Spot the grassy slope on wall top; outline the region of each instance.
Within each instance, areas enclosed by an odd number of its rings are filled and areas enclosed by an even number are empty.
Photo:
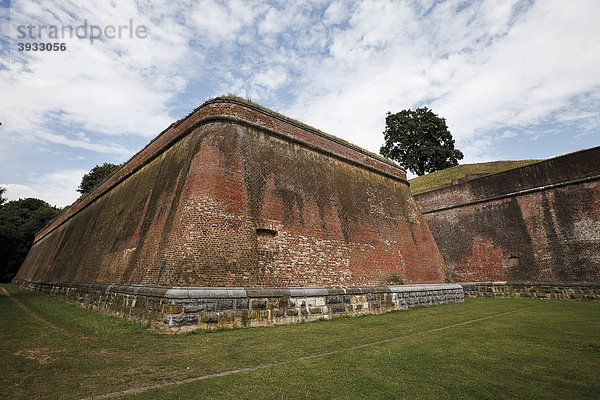
[[[499,161],[460,165],[443,170],[417,177],[410,180],[410,188],[413,195],[419,194],[451,185],[454,179],[462,179],[471,174],[490,174],[497,173],[512,169],[521,167],[541,161],[542,160],[520,160],[518,161]]]

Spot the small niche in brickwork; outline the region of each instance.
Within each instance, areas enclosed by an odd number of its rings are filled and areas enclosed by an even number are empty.
[[[508,267],[510,268],[514,268],[519,266],[520,265],[520,261],[519,257],[514,256],[510,256],[508,260]]]
[[[274,237],[277,235],[277,231],[275,230],[263,228],[257,228],[256,231],[258,236],[267,236]]]
[[[257,250],[261,251],[276,252],[278,251],[277,240],[276,241],[277,232],[276,230],[265,228],[256,228],[257,244]]]

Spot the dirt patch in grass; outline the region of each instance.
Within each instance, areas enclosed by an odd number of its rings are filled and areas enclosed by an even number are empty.
[[[46,347],[41,348],[28,349],[20,350],[14,353],[15,356],[20,356],[37,362],[42,365],[47,364],[55,360],[56,353],[60,353],[66,351],[63,349],[53,349]]]

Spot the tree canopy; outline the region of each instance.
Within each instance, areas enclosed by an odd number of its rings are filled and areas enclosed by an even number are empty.
[[[0,206],[0,281],[5,282],[9,282],[14,277],[24,260],[32,245],[36,233],[59,214],[61,210],[41,200],[33,198],[27,198],[14,201],[9,201]],[[0,188],[0,193],[4,191]]]
[[[121,164],[117,165],[110,163],[105,163],[101,165],[97,165],[91,169],[89,173],[85,174],[82,178],[82,180],[77,190],[79,192],[83,195],[85,195],[91,192],[105,180],[109,177],[118,169],[123,165]]]
[[[6,200],[3,196],[6,190],[6,188],[0,187],[0,205],[2,205],[6,202],[7,198]]]
[[[380,149],[380,154],[398,162],[402,167],[411,171],[419,176],[458,165],[458,161],[464,157],[462,152],[454,147],[454,141],[449,131],[444,118],[441,118],[426,107],[413,110],[409,109],[401,111],[395,114],[388,112],[386,116],[386,127],[384,133],[385,143]]]

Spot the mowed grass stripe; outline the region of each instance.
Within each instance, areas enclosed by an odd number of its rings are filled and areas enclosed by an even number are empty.
[[[138,388],[129,389],[124,391],[116,392],[84,399],[82,400],[91,400],[117,397],[129,394],[133,394],[164,387],[183,384],[200,381],[213,378],[226,376],[243,372],[252,371],[275,367],[322,357],[333,355],[344,352],[358,350],[366,347],[377,346],[399,340],[413,337],[432,333],[490,319],[534,308],[536,306],[531,306],[523,308],[487,316],[446,326],[406,335],[364,344],[347,348],[343,348],[323,353],[300,357],[296,359],[252,367],[227,371],[219,373],[201,376],[178,381],[170,382]]]
[[[145,398],[246,398],[251,397],[282,398],[303,398],[304,387],[311,389],[306,396],[337,398],[354,393],[366,397],[373,383],[378,388],[372,393],[393,397],[398,388],[397,374],[401,373],[408,388],[418,395],[420,390],[414,384],[414,374],[424,374],[423,382],[449,387],[449,393],[455,393],[466,373],[474,385],[488,383],[484,377],[494,375],[479,363],[480,352],[502,347],[496,342],[501,339],[510,344],[516,343],[515,351],[519,354],[550,353],[548,376],[557,370],[556,359],[577,371],[581,366],[569,357],[581,353],[588,366],[599,366],[592,349],[600,344],[600,309],[599,304],[547,301],[469,299],[463,304],[450,304],[355,318],[342,318],[331,321],[272,327],[228,330],[181,335],[159,335],[147,331],[146,327],[76,307],[49,297],[30,294],[12,286],[3,286],[30,310],[54,325],[70,333],[70,337],[50,329],[25,313],[5,296],[0,296],[3,312],[0,321],[2,374],[0,378],[0,397],[12,398],[77,399],[189,379],[223,372],[276,364],[282,365],[138,393],[130,396]],[[333,354],[327,357],[298,359],[400,337],[527,307],[539,306],[529,310],[429,334]],[[440,363],[436,354],[443,345],[438,343],[440,337],[451,337],[445,352],[460,361],[461,373],[447,382],[439,382],[434,373],[453,371],[444,357]],[[590,382],[584,369],[575,374],[583,379],[582,387],[595,388],[597,378]],[[492,351],[487,359],[491,364],[506,357],[505,353]],[[377,362],[378,353],[391,350],[392,361],[384,357]],[[567,376],[565,386],[572,389],[573,380]],[[491,327],[506,333],[495,336]],[[44,365],[34,359],[46,357]],[[565,336],[574,343],[563,344]],[[573,346],[586,351],[572,352]],[[413,365],[417,354],[419,365]]]
[[[5,296],[7,296],[12,301],[20,308],[26,313],[38,322],[47,325],[47,327],[54,331],[58,331],[67,335],[70,335],[61,328],[57,327],[37,314],[33,312],[23,303],[9,293],[4,287],[0,287],[0,293]]]
[[[246,372],[178,386],[166,387],[121,398],[128,399],[204,399],[312,399],[316,398],[339,399],[357,398],[456,399],[594,399],[600,397],[600,383],[596,374],[600,366],[599,303],[552,302],[540,301],[540,306],[520,313],[512,313],[502,318],[488,319],[477,324],[468,324],[427,335],[415,335],[406,339],[363,348],[350,352],[341,352],[326,358],[316,358],[262,370]]]
[[[519,308],[524,304],[491,303],[486,307],[478,306],[463,308],[444,304],[445,311],[433,307],[383,315],[338,319],[333,323],[318,323],[237,330],[179,336],[163,336],[147,332],[143,326],[124,322],[120,319],[106,316],[67,304],[54,298],[32,294],[8,285],[8,290],[31,310],[82,339],[68,340],[21,315],[16,325],[13,319],[3,320],[14,339],[1,342],[8,357],[6,373],[0,380],[15,391],[11,398],[29,398],[32,393],[45,398],[78,398],[115,391],[173,381],[232,370],[296,359],[303,356],[375,341],[448,325],[459,320],[469,320],[494,313]],[[52,362],[37,366],[36,361],[14,356],[21,349],[44,354],[52,349]],[[35,372],[23,374],[18,365],[29,362],[28,371]],[[47,376],[54,376],[50,385]]]

